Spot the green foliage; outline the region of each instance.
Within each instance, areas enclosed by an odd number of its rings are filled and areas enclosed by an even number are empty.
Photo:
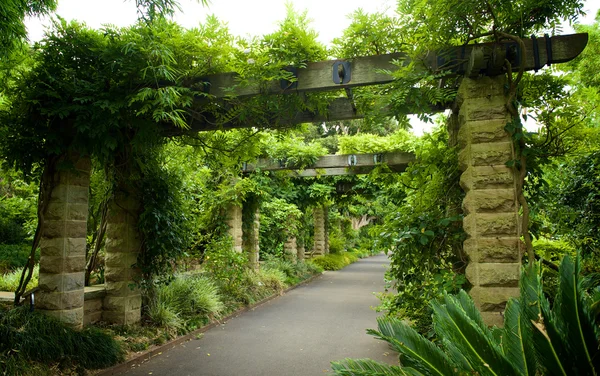
[[[379,200],[385,217],[382,224],[372,228],[371,232],[376,232],[376,240],[372,247],[379,251],[390,251],[391,265],[386,274],[386,278],[398,293],[380,295],[383,300],[380,309],[385,310],[391,315],[398,315],[413,322],[421,333],[433,334],[429,318],[431,314],[428,302],[442,295],[446,292],[454,293],[466,284],[466,279],[462,273],[466,265],[462,250],[463,239],[461,207],[463,193],[458,184],[459,176],[458,164],[456,150],[447,147],[446,134],[445,130],[436,130],[430,135],[426,135],[413,144],[418,160],[409,166],[406,172],[394,181],[385,181]]]
[[[185,207],[181,189],[182,185],[181,178],[175,174],[156,164],[156,156],[151,156],[148,162],[143,167],[142,177],[140,182],[141,190],[141,200],[144,209],[140,215],[138,226],[144,242],[143,250],[139,256],[137,265],[142,269],[143,279],[142,284],[152,284],[165,279],[169,279],[176,263],[185,252],[190,243],[190,228],[184,211]]]
[[[302,261],[296,262],[275,258],[271,258],[261,263],[261,270],[270,270],[275,269],[281,271],[285,276],[284,280],[285,284],[289,286],[294,285],[306,279],[314,274],[322,273],[322,269],[315,269],[314,264]]]
[[[11,50],[15,48],[26,39],[26,29],[23,22],[25,17],[38,16],[46,15],[55,9],[57,4],[57,0],[6,0],[0,8],[0,60],[6,56]]]
[[[394,317],[378,317],[378,331],[371,330],[367,332],[389,343],[400,355],[400,367],[390,367],[369,363],[372,369],[380,367],[382,375],[412,374],[421,375],[455,375],[470,374],[493,375],[589,375],[596,374],[600,368],[599,357],[600,332],[595,318],[591,314],[591,303],[582,288],[578,258],[574,261],[567,255],[560,265],[560,285],[552,307],[543,293],[539,265],[531,264],[524,270],[521,279],[521,298],[508,301],[503,328],[488,328],[483,322],[481,315],[468,295],[462,290],[455,296],[447,294],[431,303],[434,312],[433,319],[441,348],[418,333],[407,324]],[[337,374],[344,375],[361,374],[365,360],[357,361],[346,360],[345,362],[333,362],[333,368]]]
[[[587,155],[572,159],[558,166],[561,177],[554,175],[551,188],[554,192],[549,192],[549,198],[556,200],[546,200],[546,209],[551,221],[555,224],[556,228],[569,229],[563,232],[567,238],[582,248],[584,258],[599,249],[600,245],[596,230],[600,224],[600,219],[598,215],[600,208],[600,179],[600,152],[595,151]]]
[[[235,296],[237,291],[242,288],[244,280],[244,273],[248,261],[246,255],[233,250],[231,244],[231,238],[225,237],[220,241],[210,244],[205,256],[205,260],[203,264],[204,268],[211,277],[217,283],[224,295],[231,295]]]
[[[36,182],[25,181],[16,171],[0,169],[0,244],[21,244],[32,239],[37,221],[37,194],[38,188]]]
[[[432,2],[423,0],[399,0],[398,5],[398,11],[401,16],[400,21],[406,31],[410,31],[410,37],[421,37],[421,42],[419,48],[428,48],[442,46],[450,44],[458,45],[496,30],[523,37],[546,30],[558,30],[562,21],[573,21],[582,14],[583,4],[580,0],[523,0],[508,2],[500,0],[492,0],[483,2],[475,0],[462,1],[454,0],[441,0]]]
[[[70,328],[56,319],[37,312],[28,312],[28,307],[21,307],[8,310],[4,309],[0,311],[0,362],[5,363],[20,359],[67,367],[74,366],[89,369],[105,368],[123,360],[123,355],[121,349],[113,338],[95,328],[89,328],[79,331]]]
[[[400,131],[384,136],[380,136],[364,133],[351,136],[341,136],[338,138],[339,146],[339,154],[375,153],[391,152],[398,151],[410,151],[415,140],[415,137],[407,131],[403,130],[398,130]]]
[[[312,258],[309,262],[315,264],[319,266],[325,270],[339,270],[352,263],[358,261],[358,256],[353,253],[349,252],[341,252],[343,253],[329,254]]]
[[[148,305],[148,315],[151,321],[155,324],[176,331],[189,331],[195,329],[199,326],[199,319],[210,317],[218,317],[224,309],[224,306],[220,299],[216,285],[204,276],[191,274],[189,275],[177,275],[169,284],[157,287]]]
[[[30,253],[31,249],[31,245],[27,244],[0,244],[0,271],[7,271],[12,270],[23,267],[26,263]],[[38,248],[36,252],[36,259],[39,260],[40,253]]]
[[[268,200],[262,201],[260,209],[261,216],[260,227],[260,241],[261,255],[274,255],[283,256],[283,245],[290,236],[296,236],[298,232],[299,219],[302,214],[294,204],[287,203],[285,200],[274,197]]]
[[[18,288],[20,280],[22,273],[22,269],[18,269],[13,271],[10,271],[0,276],[0,291],[7,291],[14,292]],[[31,289],[38,286],[39,270],[39,265],[36,265],[33,270],[32,277],[27,286],[26,290]],[[24,260],[22,263],[15,266],[21,268],[25,264]],[[29,246],[27,249],[29,254]]]
[[[264,141],[266,145],[266,152],[268,157],[278,161],[287,167],[292,167],[296,169],[302,169],[314,164],[320,156],[327,154],[327,150],[318,142],[305,143],[298,137],[282,137],[278,140],[272,135],[268,139]]]

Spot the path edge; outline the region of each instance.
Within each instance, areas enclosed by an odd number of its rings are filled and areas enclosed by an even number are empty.
[[[324,273],[318,273],[301,282],[286,289],[278,294],[274,294],[259,301],[253,304],[239,309],[235,311],[218,321],[214,321],[202,327],[182,336],[143,352],[123,362],[108,368],[96,371],[91,371],[94,376],[109,376],[119,374],[128,370],[135,364],[140,364],[147,361],[155,356],[159,355],[195,338],[199,335],[215,327],[224,323],[241,314],[254,309],[278,297],[282,296],[292,290],[309,283]]]

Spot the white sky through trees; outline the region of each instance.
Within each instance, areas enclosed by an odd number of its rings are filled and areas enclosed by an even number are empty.
[[[176,13],[175,21],[187,28],[194,27],[205,20],[207,15],[214,14],[218,19],[227,23],[231,34],[239,36],[260,36],[277,30],[279,21],[284,20],[286,13],[286,0],[211,0],[208,7],[203,6],[194,0],[179,0],[184,11]],[[297,11],[308,10],[308,15],[312,21],[312,26],[319,34],[318,40],[328,46],[332,39],[340,36],[350,23],[348,15],[361,7],[367,13],[381,12],[394,15],[396,7],[396,0],[345,0],[341,1],[325,0],[293,0],[291,2]],[[134,0],[58,0],[57,15],[68,20],[73,19],[84,22],[90,27],[98,29],[107,24],[123,27],[133,24],[137,18],[137,11]],[[50,18],[46,17],[41,19],[33,18],[26,20],[30,41],[37,41],[43,37],[44,30],[50,23]],[[585,0],[584,11],[588,14],[578,22],[584,24],[592,24],[600,6],[600,0]],[[431,127],[431,124],[424,124],[414,118],[411,122],[416,133],[420,134]],[[563,34],[573,33],[573,29],[565,24]]]

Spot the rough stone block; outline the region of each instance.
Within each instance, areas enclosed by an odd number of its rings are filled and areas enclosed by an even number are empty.
[[[514,189],[496,189],[474,190],[470,190],[466,195],[463,201],[463,209],[465,214],[474,213],[508,212],[515,212],[516,208],[516,199]]]
[[[506,306],[506,302],[511,298],[515,298],[519,296],[519,287],[487,287],[475,286],[471,289],[470,294],[473,298],[477,307],[483,312],[502,312]]]
[[[65,257],[58,256],[56,257],[45,256],[41,256],[40,261],[40,273],[51,273],[56,274],[63,273],[84,272],[86,265],[86,261],[85,256]]]
[[[105,272],[105,280],[108,282],[128,282],[132,280],[132,267],[111,267],[107,265]]]
[[[61,294],[61,299],[62,309],[68,309],[83,308],[84,304],[84,291],[83,286],[80,290],[67,291]]]
[[[499,142],[501,143],[477,144],[472,144],[470,149],[471,151],[471,156],[470,161],[473,166],[484,166],[501,165],[513,159],[512,142]]]
[[[467,239],[464,243],[464,251],[469,256],[470,262],[495,263],[518,263],[521,257],[520,252],[520,245],[521,241],[516,237],[502,238],[475,238]]]
[[[59,183],[53,188],[51,193],[49,202],[57,202],[66,203],[67,201],[67,197],[68,185]]]
[[[503,311],[499,312],[497,311],[493,311],[491,312],[481,312],[481,315],[484,323],[490,327],[495,326],[499,328],[503,328],[504,318]]]
[[[123,312],[140,309],[141,305],[141,295],[138,293],[137,295],[133,295],[122,297],[107,296],[104,300],[104,310],[109,311],[116,311]]]
[[[85,239],[87,235],[87,221],[83,220],[81,221],[65,221],[66,228],[65,235],[68,238],[81,238]]]
[[[57,220],[59,221],[67,219],[67,203],[61,202],[53,201],[55,202],[49,202],[44,215],[44,219],[47,221],[53,221]]]
[[[44,224],[43,233],[43,237],[47,239],[62,238],[66,237],[66,226],[64,220],[47,220]]]
[[[88,213],[88,204],[75,204],[69,203],[71,204],[67,204],[66,211],[66,215],[65,220],[83,221],[87,221]]]
[[[80,187],[89,188],[90,182],[90,176],[87,172],[79,171],[72,171],[68,179],[69,185],[74,186]]]
[[[520,276],[520,269],[521,265],[517,263],[480,263],[478,266],[478,285],[484,287],[518,287]]]
[[[88,205],[89,188],[86,186],[77,186],[69,185],[67,193],[67,202],[74,204],[83,204]]]
[[[476,213],[474,214],[469,214],[463,218],[463,227],[465,231],[471,238],[480,237],[505,237],[516,236],[519,223],[517,213]]]
[[[42,291],[56,291],[61,292],[77,291],[84,288],[84,280],[85,276],[83,271],[74,273],[56,274],[48,274],[40,271],[39,281],[38,285]]]
[[[115,324],[122,325],[129,325],[137,323],[141,320],[141,310],[135,310],[131,311],[124,312],[110,311],[104,311],[102,316],[104,321]]]
[[[459,114],[459,123],[461,127],[470,122],[475,122],[493,120],[503,120],[506,122],[508,119],[508,115],[505,104],[506,104],[504,97],[496,97],[489,98],[474,98],[465,103],[460,107]]]
[[[503,164],[502,165],[488,166],[469,166],[461,176],[460,181],[461,187],[466,191],[474,189],[491,189],[514,188],[515,176],[515,171]]]
[[[485,76],[474,79],[468,78],[463,79],[459,88],[457,96],[460,100],[459,105],[466,100],[476,98],[487,98],[499,96],[504,96],[506,79],[504,76],[491,77]]]
[[[100,311],[104,310],[103,309],[103,299],[99,298],[96,299],[84,300],[84,311],[86,316],[90,313]]]
[[[133,281],[114,281],[106,280],[105,284],[106,286],[106,297],[113,296],[111,297],[118,296],[122,296],[120,297],[139,294],[139,290],[136,285]]]
[[[76,329],[81,329],[83,326],[84,316],[83,307],[80,308],[64,310],[55,310],[45,311],[43,312],[49,316],[54,317],[63,322],[71,326]]]
[[[130,268],[137,263],[137,259],[139,254],[138,252],[107,252],[105,259],[106,266],[113,267],[123,267]]]
[[[101,309],[100,311],[88,312],[90,313],[86,312],[84,314],[84,320],[83,325],[86,326],[102,321],[102,317],[103,313]]]
[[[83,308],[84,298],[84,291],[82,287],[80,290],[77,290],[65,292],[42,292],[36,296],[36,302],[39,308],[42,309],[51,311],[68,309]]]
[[[464,148],[467,144],[505,142],[510,141],[510,137],[504,129],[508,120],[502,119],[498,120],[478,121],[469,122],[461,126],[458,132],[458,143],[460,147]]]

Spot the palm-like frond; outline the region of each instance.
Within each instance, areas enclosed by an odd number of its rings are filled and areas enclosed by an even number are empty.
[[[522,318],[521,311],[521,306],[518,300],[512,299],[507,303],[505,314],[505,320],[500,341],[503,352],[508,360],[516,369],[520,374],[528,376],[534,376],[536,368],[535,354],[531,346],[531,324]]]
[[[347,376],[422,376],[423,374],[413,369],[404,367],[392,366],[374,361],[370,359],[345,359],[344,361],[336,362],[332,362],[332,368],[338,375]]]
[[[596,375],[594,368],[594,361],[598,366],[599,356],[595,325],[589,311],[586,307],[581,291],[579,258],[575,259],[575,264],[568,255],[563,258],[560,268],[560,279],[559,290],[553,308],[553,323],[561,339],[565,341],[564,350],[566,352],[570,370],[579,375]]]
[[[489,331],[482,330],[479,325],[467,315],[460,304],[457,299],[446,294],[444,297],[444,303],[433,302],[432,306],[434,310],[434,322],[436,333],[454,343],[463,350],[463,354],[475,371],[482,375],[501,375],[505,376],[518,374],[515,369],[503,354],[498,344],[494,343],[493,337]]]
[[[394,349],[403,355],[402,360],[403,365],[414,369],[425,374],[445,376],[452,375],[456,373],[450,362],[449,358],[434,344],[430,341],[422,336],[407,324],[396,318],[383,316],[377,318],[379,331],[369,330],[367,332],[390,343]]]
[[[533,324],[532,335],[532,339],[536,352],[536,357],[540,366],[545,368],[546,372],[543,374],[554,375],[567,375],[564,367],[562,363],[564,360],[562,351],[556,347],[558,341],[554,338],[555,342],[553,343],[546,326],[546,320],[551,317],[548,300],[543,296],[540,273],[540,268],[538,264],[534,263],[524,268],[521,279],[521,313],[525,322]],[[550,327],[554,337],[555,331]]]

